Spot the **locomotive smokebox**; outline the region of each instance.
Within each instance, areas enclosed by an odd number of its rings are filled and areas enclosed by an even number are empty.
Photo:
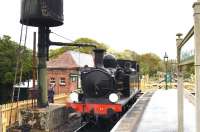
[[[95,56],[95,60],[94,58],[95,64],[95,66],[98,67],[103,67],[103,59],[105,51],[104,49],[95,49],[94,51],[93,49]]]
[[[41,26],[52,27],[59,26],[63,24],[64,17],[63,16],[63,0],[21,0],[21,15],[20,22],[25,25],[32,26],[40,27]]]

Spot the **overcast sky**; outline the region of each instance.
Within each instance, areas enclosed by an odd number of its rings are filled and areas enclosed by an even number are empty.
[[[80,37],[86,37],[94,39],[100,42],[105,43],[115,50],[120,51],[126,49],[133,50],[140,54],[144,53],[151,52],[155,53],[161,57],[165,56],[164,55],[164,51],[168,53],[169,58],[176,58],[176,33],[181,32],[185,35],[193,25],[193,10],[192,6],[195,1],[193,0],[64,0],[64,25],[56,28],[50,28],[55,32],[70,39],[74,40]],[[11,36],[13,40],[19,42],[20,32],[20,25],[19,21],[20,17],[20,0],[1,0],[0,5],[0,36],[5,34]],[[36,31],[36,28],[29,28],[28,37],[28,47],[32,48],[32,37],[33,31]]]

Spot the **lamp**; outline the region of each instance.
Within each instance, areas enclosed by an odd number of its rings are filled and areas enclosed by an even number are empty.
[[[164,57],[165,67],[166,72],[165,77],[165,82],[166,86],[165,89],[167,90],[168,89],[167,82],[167,68],[168,56],[166,52],[165,53]]]

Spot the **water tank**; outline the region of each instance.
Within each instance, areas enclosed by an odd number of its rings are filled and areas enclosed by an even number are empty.
[[[43,26],[52,27],[59,26],[63,24],[64,17],[63,16],[63,0],[21,0],[21,15],[20,22],[23,24],[30,26],[37,26],[35,27]]]

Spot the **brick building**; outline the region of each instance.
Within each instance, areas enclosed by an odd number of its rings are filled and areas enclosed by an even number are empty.
[[[55,94],[66,93],[68,93],[76,89],[79,84],[79,69],[84,66],[87,65],[90,67],[93,67],[94,65],[93,59],[92,55],[77,52],[73,51],[67,51],[57,57],[57,58],[49,60],[47,63],[48,73],[48,84],[54,84],[55,86]]]

